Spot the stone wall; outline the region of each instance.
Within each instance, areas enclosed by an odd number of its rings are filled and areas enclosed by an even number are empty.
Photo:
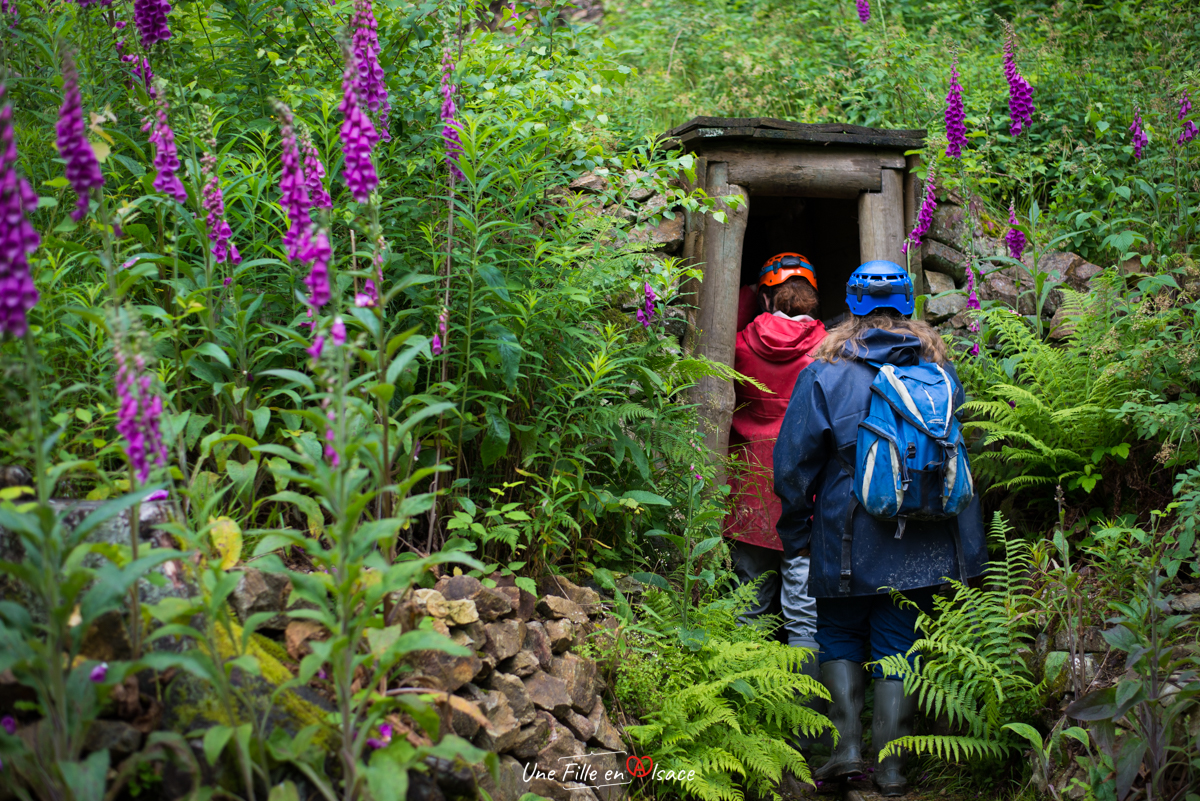
[[[1025,254],[1026,270],[989,262],[991,256],[1008,256],[1007,246],[1000,237],[1005,229],[986,220],[969,225],[966,207],[948,199],[936,207],[932,224],[923,242],[921,263],[928,293],[934,296],[925,306],[926,320],[949,330],[965,329],[969,322],[966,312],[967,266],[973,255],[977,269],[984,273],[977,287],[978,299],[998,301],[1016,310],[1020,298],[1020,313],[1028,315],[1034,312],[1033,296],[1024,294],[1033,287],[1031,252]],[[1079,292],[1090,292],[1091,280],[1103,270],[1074,253],[1051,251],[1042,254],[1037,264],[1037,271],[1048,273],[1048,280]],[[1055,290],[1050,292],[1040,313],[1060,337],[1069,333],[1059,325],[1064,319],[1056,315],[1062,303],[1062,292]],[[942,297],[936,295],[962,290]]]
[[[648,248],[644,258],[651,262],[681,255],[685,237],[685,214],[680,208],[668,209],[668,197],[655,189],[648,173],[638,170],[627,170],[622,173],[586,172],[570,183],[568,189],[587,204],[584,208],[613,217],[630,242]],[[666,305],[663,319],[658,321],[666,335],[677,341],[671,345],[682,347],[686,340],[688,319],[685,309],[677,305]],[[644,298],[638,291],[611,299],[632,321],[644,303]],[[668,287],[666,301],[679,304],[678,287]],[[671,217],[664,216],[664,209]]]
[[[449,726],[455,733],[501,756],[500,781],[478,770],[477,779],[495,801],[517,801],[526,791],[559,801],[612,801],[624,794],[624,746],[601,697],[606,685],[595,661],[573,651],[590,637],[602,637],[617,626],[595,590],[574,585],[563,577],[545,577],[540,586],[541,598],[512,585],[512,577],[498,577],[496,587],[485,587],[478,579],[463,575],[440,579],[434,588],[412,591],[401,614],[414,621],[431,616],[434,628],[474,652],[469,656],[456,657],[437,652],[424,652],[412,661],[413,673],[406,683],[451,692],[461,700],[450,705]],[[591,770],[567,769],[571,764],[585,765]],[[440,789],[454,794],[442,779]]]

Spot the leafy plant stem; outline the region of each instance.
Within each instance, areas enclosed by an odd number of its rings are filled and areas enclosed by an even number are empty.
[[[129,603],[131,646],[134,660],[141,659],[141,633],[142,623],[138,583],[136,579],[130,587],[129,596]],[[135,503],[130,510],[130,540],[131,562],[136,562],[139,557],[139,545],[140,503]],[[138,483],[135,469],[131,463],[129,467],[129,479],[131,492],[138,492]]]
[[[33,332],[31,327],[25,334],[26,359],[25,370],[29,395],[29,418],[35,468],[35,487],[38,503],[43,504],[47,503],[49,491],[43,444],[41,440],[42,434],[41,412],[40,407],[41,400],[40,383],[37,372],[38,355]]]

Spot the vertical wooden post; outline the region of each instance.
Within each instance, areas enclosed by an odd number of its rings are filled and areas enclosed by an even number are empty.
[[[704,232],[707,220],[706,214],[702,211],[685,211],[685,239],[681,257],[687,265],[693,267],[703,264],[703,255]],[[696,279],[688,279],[681,284],[679,289],[680,303],[684,304],[687,322],[687,328],[683,344],[684,353],[691,354],[695,352],[698,344],[697,316],[700,303],[700,282]],[[707,159],[702,156],[696,158],[695,170],[696,180],[694,184],[685,180],[685,186],[689,191],[697,187],[707,190]]]
[[[701,284],[697,326],[700,330],[697,353],[717,362],[733,366],[736,334],[738,295],[740,287],[742,247],[748,220],[749,196],[744,187],[728,184],[728,163],[711,163],[707,165],[708,180],[707,191],[711,197],[741,196],[742,202],[733,210],[721,202],[718,207],[728,216],[724,224],[710,218],[706,222],[703,239],[704,276]],[[727,452],[731,420],[735,402],[735,392],[731,382],[713,377],[703,377],[699,381],[693,395],[709,425],[704,439],[716,457],[723,458]]]
[[[911,155],[906,157],[906,170],[904,174],[904,226],[903,230],[905,237],[913,229],[921,200],[923,182],[916,176],[915,171],[921,164],[920,155]],[[919,247],[910,251],[908,255],[911,261],[916,294],[927,294],[928,290],[924,280],[923,260],[924,244]]]
[[[904,221],[903,181],[900,170],[881,169],[881,192],[867,192],[859,195],[860,256],[863,262],[879,259],[891,261],[903,266],[906,261],[901,248],[905,234],[903,229]]]

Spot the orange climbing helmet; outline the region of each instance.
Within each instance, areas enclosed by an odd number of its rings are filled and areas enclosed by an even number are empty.
[[[801,254],[789,252],[784,252],[771,257],[764,265],[760,273],[758,280],[759,287],[780,285],[793,276],[803,276],[817,290],[817,282],[813,268],[810,262]]]

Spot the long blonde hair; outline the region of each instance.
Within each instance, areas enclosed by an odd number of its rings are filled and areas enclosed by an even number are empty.
[[[887,311],[876,311],[864,317],[853,316],[829,330],[825,338],[811,354],[814,359],[835,363],[847,357],[845,345],[850,342],[852,352],[866,351],[862,339],[868,329],[878,329],[886,331],[911,334],[921,341],[921,358],[941,365],[947,363],[946,346],[937,330],[924,321],[908,319]]]

